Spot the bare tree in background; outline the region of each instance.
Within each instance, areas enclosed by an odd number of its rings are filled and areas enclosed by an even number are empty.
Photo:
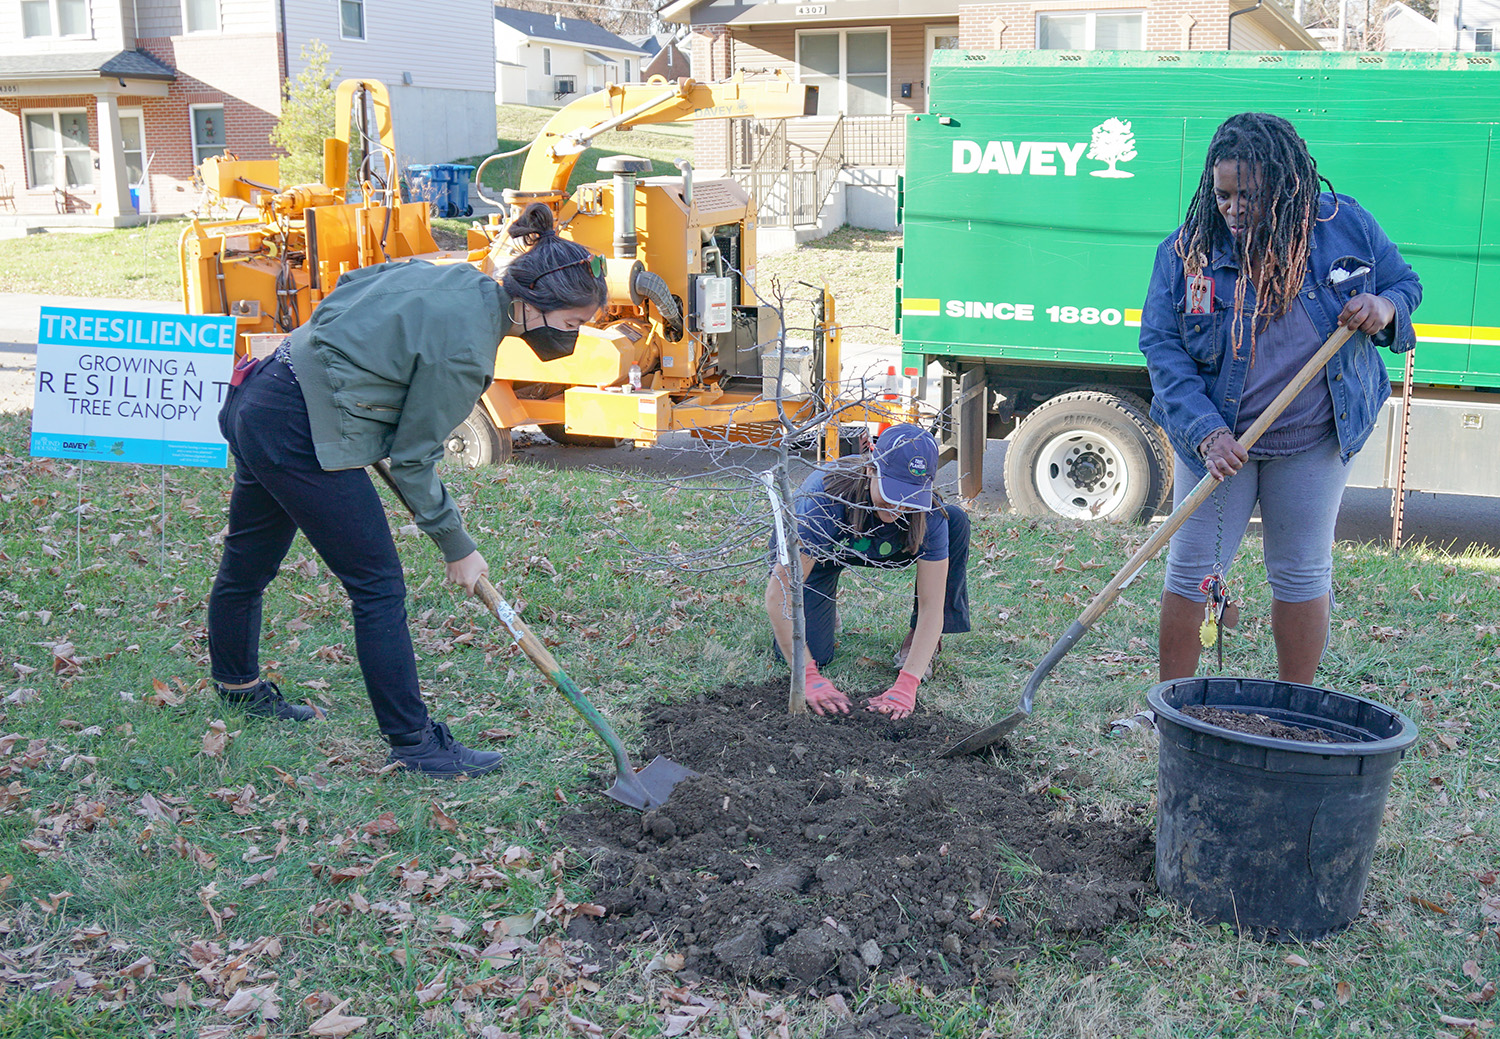
[[[805,551],[798,535],[794,504],[795,492],[809,470],[831,464],[805,461],[802,455],[848,418],[863,419],[866,407],[901,406],[911,400],[894,399],[872,370],[842,381],[831,396],[815,381],[820,364],[823,293],[790,295],[778,283],[769,287],[770,302],[757,291],[757,301],[776,310],[780,331],[774,342],[756,345],[773,359],[764,379],[766,398],[778,400],[778,419],[773,430],[764,430],[764,446],[755,452],[710,428],[694,441],[705,462],[697,475],[658,478],[639,476],[631,479],[716,495],[711,519],[692,526],[693,545],[650,545],[614,524],[609,528],[636,553],[640,568],[694,574],[738,572],[765,573],[780,561],[786,584],[782,590],[792,629],[788,713],[805,713],[805,665],[808,660],[801,558]],[[809,363],[812,384],[794,387],[809,392],[816,402],[812,410],[793,414],[786,406],[798,377],[789,368],[788,331],[809,333],[813,341]],[[813,312],[813,326],[788,329],[787,312]],[[840,438],[848,448],[859,450],[855,435]],[[764,546],[769,538],[775,546],[769,559]],[[863,424],[847,427],[863,433]]]

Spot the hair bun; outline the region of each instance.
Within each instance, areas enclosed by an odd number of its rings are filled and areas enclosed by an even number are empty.
[[[511,237],[523,239],[529,246],[541,240],[558,237],[553,213],[545,203],[532,202],[512,222],[507,230]]]

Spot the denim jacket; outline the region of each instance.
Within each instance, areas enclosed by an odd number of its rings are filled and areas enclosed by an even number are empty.
[[[1321,341],[1333,333],[1345,303],[1365,291],[1388,299],[1396,308],[1392,323],[1374,337],[1356,331],[1329,362],[1324,373],[1331,394],[1342,459],[1347,462],[1367,440],[1391,391],[1389,377],[1376,345],[1401,353],[1413,349],[1416,343],[1411,316],[1421,300],[1420,280],[1370,214],[1349,197],[1324,192],[1312,238],[1309,266],[1299,297]],[[1208,434],[1222,427],[1235,428],[1249,364],[1249,316],[1244,317],[1240,357],[1233,354],[1233,295],[1240,268],[1232,247],[1218,249],[1203,274],[1213,280],[1212,305],[1209,313],[1189,313],[1184,265],[1176,250],[1177,231],[1159,245],[1141,320],[1140,347],[1145,356],[1153,388],[1151,415],[1200,479],[1206,472],[1196,448]],[[1231,367],[1215,393],[1222,365]],[[1343,270],[1348,276],[1335,281],[1334,270]]]

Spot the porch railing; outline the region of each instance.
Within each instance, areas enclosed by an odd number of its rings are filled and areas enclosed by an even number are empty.
[[[788,121],[736,120],[729,139],[731,170],[756,200],[758,221],[764,226],[802,226],[814,224],[836,186],[840,172],[848,167],[870,166],[900,167],[904,161],[904,116],[836,116],[820,143],[810,144],[804,131],[800,139],[788,130]]]

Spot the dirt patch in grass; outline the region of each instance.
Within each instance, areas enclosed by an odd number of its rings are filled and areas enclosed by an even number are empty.
[[[855,991],[877,974],[938,988],[1011,985],[1013,963],[1050,934],[1085,936],[1138,916],[1140,899],[1148,885],[1154,850],[1150,830],[1133,822],[1109,821],[1075,794],[1014,765],[990,759],[940,759],[936,754],[973,727],[927,711],[897,723],[861,710],[836,719],[786,715],[784,681],[733,688],[683,704],[656,705],[644,717],[645,761],[660,753],[703,774],[679,785],[668,803],[643,815],[602,800],[564,818],[564,833],[594,861],[596,899],[609,910],[606,918],[578,921],[574,937],[615,947],[662,938],[685,956],[685,969],[709,977],[823,994]]]

